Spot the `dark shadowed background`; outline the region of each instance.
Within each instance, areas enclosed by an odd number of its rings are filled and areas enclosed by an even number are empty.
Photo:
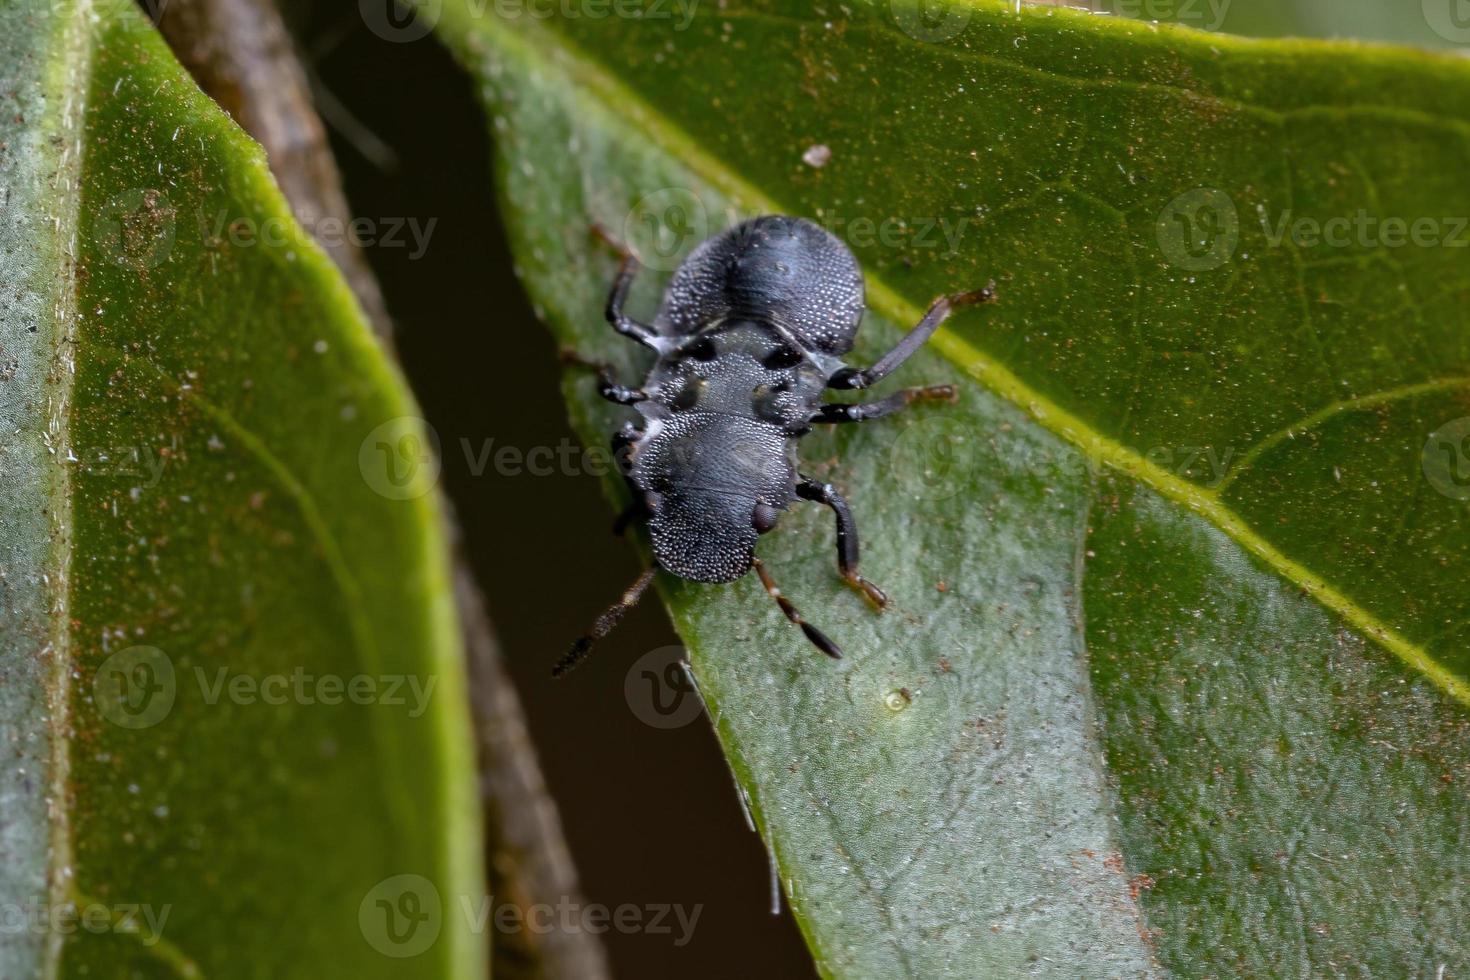
[[[356,5],[319,4],[292,14],[354,211],[387,229],[392,218],[435,223],[420,256],[407,229],[401,247],[385,243],[366,251],[386,295],[404,368],[442,445],[444,487],[456,503],[469,553],[515,680],[590,903],[703,906],[689,942],[677,947],[678,925],[668,934],[606,932],[604,939],[618,977],[814,977],[807,951],[789,913],[770,914],[769,866],[759,839],[748,827],[731,777],[708,724],[701,717],[667,730],[643,723],[624,697],[625,676],[640,656],[679,643],[656,599],[635,610],[576,675],[553,683],[549,666],[642,569],[631,547],[611,535],[611,510],[567,423],[555,345],[534,316],[516,279],[496,207],[486,126],[470,80],[433,39],[394,45],[366,29]],[[522,466],[494,464],[494,454],[508,446],[523,456],[537,446],[552,449],[551,475],[533,475]],[[653,710],[654,680],[638,677],[640,711]],[[658,679],[657,698],[671,711],[680,693]],[[668,723],[688,716],[688,708],[653,718]]]

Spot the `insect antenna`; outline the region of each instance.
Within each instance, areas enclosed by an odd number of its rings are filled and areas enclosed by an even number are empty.
[[[557,679],[568,673],[588,655],[595,643],[605,637],[616,625],[625,614],[637,604],[655,577],[656,568],[651,566],[636,579],[616,602],[605,610],[595,621],[590,631],[576,641],[553,667],[552,676]]]
[[[752,558],[752,564],[768,594],[776,601],[787,618],[800,628],[809,641],[825,654],[835,659],[842,659],[842,653],[838,645],[816,627],[804,620],[794,605],[783,594],[759,559]]]

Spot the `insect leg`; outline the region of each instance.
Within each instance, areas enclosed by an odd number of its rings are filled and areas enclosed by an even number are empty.
[[[627,387],[616,382],[612,377],[609,371],[605,370],[599,374],[599,395],[605,399],[621,405],[632,405],[647,399],[647,394],[641,390]]]
[[[821,405],[810,421],[821,424],[832,424],[864,421],[884,417],[917,401],[955,401],[959,395],[954,385],[938,385],[926,387],[905,389],[878,401],[868,403],[846,404],[830,403]]]
[[[994,283],[981,289],[966,293],[943,296],[935,300],[919,323],[873,366],[863,369],[844,367],[828,378],[827,386],[836,389],[862,389],[877,383],[898,367],[926,342],[956,307],[993,301],[995,297]]]
[[[568,673],[586,657],[595,643],[607,635],[627,612],[637,604],[655,577],[656,569],[652,566],[638,577],[619,599],[596,619],[589,633],[577,640],[553,667],[552,676],[558,679]]]
[[[795,488],[797,495],[803,499],[824,504],[832,509],[836,518],[836,544],[839,569],[845,581],[864,596],[876,609],[882,609],[888,602],[886,594],[859,573],[859,545],[856,525],[848,504],[836,489],[829,484],[821,483],[803,475]]]
[[[612,526],[612,531],[615,536],[622,537],[630,525],[637,521],[645,520],[651,516],[646,494],[641,494],[630,482],[629,487],[633,495],[633,500],[617,516]],[[631,425],[626,425],[611,438],[611,449],[614,462],[626,480],[631,468],[631,451],[636,442],[638,433]]]
[[[622,537],[633,523],[640,521],[647,520],[651,515],[648,505],[641,499],[636,499],[619,513],[613,524],[612,531],[615,536]]]
[[[614,238],[600,224],[593,224],[591,228],[592,233],[618,252],[622,258],[622,263],[609,295],[605,310],[605,317],[617,332],[651,348],[661,351],[667,346],[653,327],[640,323],[624,313],[623,308],[627,295],[640,264],[636,256],[628,246]]]
[[[820,630],[803,619],[795,607],[781,592],[760,560],[752,558],[752,563],[766,591],[778,604],[787,618],[801,629],[809,641],[825,654],[835,659],[842,659],[841,649]]]
[[[591,360],[575,350],[563,349],[560,353],[560,357],[563,362],[589,368],[598,372],[598,391],[600,396],[614,403],[625,405],[632,405],[647,399],[647,394],[641,390],[627,387],[617,382],[613,375],[613,368],[605,362]]]

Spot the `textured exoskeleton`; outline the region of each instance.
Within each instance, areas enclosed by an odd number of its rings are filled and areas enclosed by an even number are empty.
[[[652,326],[633,321],[622,309],[638,263],[628,251],[606,307],[613,328],[652,349],[658,357],[641,389],[623,387],[603,368],[600,391],[609,400],[634,407],[639,416],[612,440],[634,499],[619,525],[641,518],[649,531],[656,566],[690,581],[731,582],[754,568],[787,617],[824,653],[840,658],[838,645],[802,618],[755,556],[756,542],[797,498],[823,503],[836,514],[838,565],[845,580],[881,609],[887,596],[859,574],[857,532],[845,500],[832,486],[804,477],[797,468],[796,443],[815,424],[853,422],[884,416],[916,400],[952,400],[957,392],[947,385],[908,389],[871,403],[823,403],[826,389],[864,389],[888,375],[927,340],[955,306],[993,299],[993,287],[936,299],[919,324],[873,367],[855,370],[840,359],[851,350],[865,308],[863,275],[848,247],[826,230],[801,218],[768,215],[735,226],[697,246],[674,273]],[[557,675],[569,670],[642,594],[655,574],[649,568],[555,667]]]

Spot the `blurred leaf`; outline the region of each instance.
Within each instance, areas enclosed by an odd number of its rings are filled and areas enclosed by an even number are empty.
[[[1463,819],[1470,782],[1470,538],[1464,482],[1470,469],[1470,267],[1461,215],[1470,215],[1470,65],[1405,52],[1305,43],[1252,43],[1064,11],[985,3],[810,6],[777,0],[616,8],[605,16],[499,17],[469,0],[445,5],[437,27],[482,82],[522,277],[562,343],[620,364],[626,381],[647,365],[599,317],[616,261],[586,231],[594,219],[633,241],[649,264],[638,309],[648,319],[661,272],[705,235],[754,212],[806,214],[846,238],[866,265],[872,311],[855,363],[885,350],[935,296],[998,280],[1001,305],[960,313],[892,385],[968,378],[961,404],[814,435],[801,445],[805,468],[846,491],[864,533],[866,573],[892,592],[896,608],[875,618],[835,575],[828,514],[801,507],[761,547],[786,593],[849,651],[840,664],[816,656],[749,578],[729,588],[665,583],[699,683],[822,971],[839,976],[1432,975],[1469,968],[1470,856]],[[568,378],[573,417],[598,442],[627,415],[598,401],[589,377]],[[1413,242],[1391,238],[1386,222],[1430,222]],[[1292,239],[1301,218],[1340,245]]]
[[[0,976],[396,977],[478,976],[484,955],[461,909],[482,892],[470,737],[445,551],[429,466],[410,480],[411,455],[385,474],[383,452],[401,454],[424,441],[413,407],[334,269],[291,218],[258,149],[194,86],[131,3],[0,0],[0,359],[5,474],[0,493],[4,618],[0,657],[0,734],[8,759],[0,775],[0,902],[6,910]]]
[[[1470,43],[1470,19],[1460,6],[1464,0],[1106,0],[1097,7],[1130,16],[1169,21],[1198,29],[1259,36],[1297,35],[1413,44],[1428,48],[1465,50]]]

